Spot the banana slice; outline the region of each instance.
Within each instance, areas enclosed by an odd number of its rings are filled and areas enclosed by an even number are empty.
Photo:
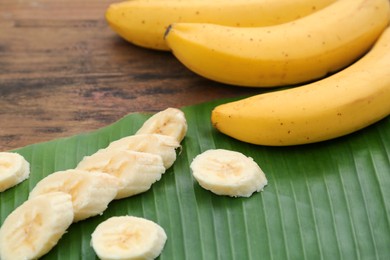
[[[172,166],[176,159],[176,149],[180,147],[179,143],[174,137],[165,135],[157,134],[139,134],[122,138],[116,141],[111,142],[107,149],[118,150],[131,150],[141,152],[151,153],[156,154],[161,156],[163,160],[164,166],[167,169]]]
[[[184,138],[187,132],[187,122],[184,113],[180,109],[174,108],[168,108],[155,114],[148,119],[144,123],[141,127],[135,134],[153,134],[153,133],[171,136],[175,138],[180,143]]]
[[[161,254],[167,239],[166,233],[163,228],[154,222],[143,218],[128,216],[122,216],[118,217],[112,217],[98,225],[92,235],[91,245],[98,256],[101,260],[110,259],[120,259],[133,260],[140,259],[151,260],[156,258]]]
[[[116,197],[120,183],[119,179],[101,172],[93,172],[71,169],[72,170],[60,171],[51,174],[41,180],[30,193],[29,198],[30,199],[40,195],[58,191],[70,194],[72,198],[74,217],[73,223],[84,219],[101,214],[107,208],[109,203]]]
[[[105,149],[101,149],[93,155],[84,157],[82,161],[78,164],[77,169],[89,171],[97,171],[112,175],[120,179],[120,183],[119,190],[115,199],[119,199],[135,195],[149,190],[152,184],[160,179],[165,170],[164,164],[161,156],[156,154],[133,151],[127,151]]]
[[[267,183],[265,175],[256,162],[252,158],[248,157],[241,153],[233,151],[221,149],[211,149],[195,157],[190,166],[194,177],[203,188],[209,190],[214,193],[220,195],[226,195],[234,197],[249,197],[255,192],[261,191]]]
[[[28,178],[30,173],[29,161],[28,163],[23,156],[17,153],[7,152],[0,152],[0,193],[20,183]]]
[[[11,213],[5,220],[0,230],[0,259],[4,260],[27,259],[36,259],[42,256],[51,250],[55,246],[71,224],[73,219],[73,214],[71,197],[69,194],[61,192],[53,192],[52,194],[39,196],[25,202]]]

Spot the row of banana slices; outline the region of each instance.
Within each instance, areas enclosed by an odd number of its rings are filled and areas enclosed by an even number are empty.
[[[155,114],[147,120],[135,134],[112,142],[105,148],[83,158],[75,168],[52,173],[37,183],[30,193],[27,201],[13,211],[2,224],[0,231],[0,259],[36,259],[47,253],[55,246],[71,224],[103,213],[111,201],[125,198],[145,192],[156,182],[160,180],[165,171],[172,166],[176,159],[178,149],[187,132],[187,122],[183,112],[174,108],[169,108]],[[153,259],[160,255],[167,239],[165,232],[159,225],[149,220],[132,216],[111,217],[98,225],[92,235],[91,245],[100,259]],[[262,189],[268,183],[263,172],[253,159],[237,152],[220,149],[206,151],[195,158],[190,165],[194,177],[202,187],[219,195],[248,197]],[[19,168],[24,170],[24,174],[19,173],[13,184],[18,183],[27,178],[26,169],[29,171],[28,163],[19,155],[13,152],[12,156],[19,156]]]
[[[187,131],[187,123],[183,112],[179,109],[169,108],[150,117],[135,134],[118,140],[111,143],[106,147],[89,156],[84,157],[75,168],[52,173],[37,183],[30,193],[27,201],[14,210],[2,224],[0,231],[0,259],[4,260],[13,259],[36,259],[47,253],[55,246],[71,224],[94,216],[102,214],[112,200],[126,198],[149,190],[154,182],[159,180],[168,168],[172,166],[176,158],[176,152]],[[99,258],[106,259],[113,257],[117,259],[154,259],[160,254],[167,238],[165,232],[158,224],[146,219],[129,216],[124,216],[109,219],[97,226],[92,236],[91,244]],[[14,171],[14,180],[3,186],[8,188],[20,182],[27,178],[26,170],[28,163],[18,153],[3,153],[10,157],[15,157],[13,164],[18,170],[7,167],[8,176]],[[2,157],[4,163],[0,163],[5,168],[10,159]]]

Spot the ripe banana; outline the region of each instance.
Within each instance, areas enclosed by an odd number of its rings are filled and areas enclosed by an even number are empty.
[[[340,72],[319,81],[299,87],[257,95],[252,97],[218,106],[212,111],[211,120],[213,125],[220,131],[239,140],[255,144],[278,146],[302,144],[317,142],[334,138],[354,132],[382,119],[390,114],[390,26],[384,32],[370,51],[357,62]]]
[[[130,216],[121,216],[119,217],[111,217],[98,225],[92,234],[91,244],[98,257],[103,260],[124,259],[138,259],[151,260],[157,258],[161,253],[165,245],[167,238],[166,234],[163,228],[154,222],[143,218]]]
[[[77,222],[96,215],[102,214],[112,200],[116,197],[119,187],[120,182],[119,179],[104,173],[98,172],[93,172],[71,169],[70,170],[60,171],[51,174],[39,181],[30,193],[29,199],[45,194],[57,191],[70,194],[72,198],[74,217],[73,222]]]
[[[194,177],[198,182],[201,187],[219,195],[226,195],[234,197],[250,197],[255,192],[261,191],[267,183],[265,175],[256,162],[251,158],[239,152],[222,149],[212,149],[204,152],[195,157],[191,163],[190,167]]]
[[[273,26],[252,28],[237,28],[212,24],[182,23],[173,24],[167,31],[165,38],[174,55],[186,66],[195,73],[210,79],[220,82],[234,85],[256,87],[270,87],[297,84],[321,78],[330,72],[338,71],[355,61],[371,47],[389,23],[390,17],[390,5],[388,0],[340,0],[312,14],[291,22]]]
[[[25,160],[23,156],[17,153],[5,152],[0,152],[0,193],[22,182],[28,178],[30,173],[30,167],[29,162]]]
[[[152,115],[148,120],[147,119],[144,123],[136,133],[137,134],[156,134],[167,135],[173,137],[180,143],[184,138],[187,132],[187,128],[188,128],[186,120],[185,115],[180,109],[174,108],[168,108]]]
[[[8,215],[1,227],[0,232],[0,259],[4,260],[27,259],[37,259],[47,253],[55,246],[71,224],[73,220],[72,200],[69,194],[61,192],[54,192],[47,195],[38,196],[25,202]]]
[[[127,150],[134,151],[151,153],[156,154],[161,156],[164,164],[165,170],[172,166],[176,159],[176,149],[180,147],[180,145],[174,137],[166,135],[154,134],[138,134],[134,135],[128,136],[112,142],[109,145],[106,149],[113,150]]]
[[[312,13],[336,1],[337,0],[297,0],[293,1],[287,0],[216,0],[211,1],[203,0],[189,0],[185,1],[177,0],[134,0],[111,4],[106,12],[106,19],[112,29],[122,37],[133,44],[148,48],[160,50],[169,50],[164,40],[164,34],[168,26],[175,22],[200,22],[243,27],[263,26],[279,24],[294,20]]]
[[[115,199],[120,199],[135,195],[149,190],[152,184],[161,179],[162,174],[166,171],[161,156],[156,154],[132,151],[127,151],[103,149],[94,154],[84,157],[77,166],[77,169],[96,172],[97,171],[112,175],[120,179],[119,189]]]

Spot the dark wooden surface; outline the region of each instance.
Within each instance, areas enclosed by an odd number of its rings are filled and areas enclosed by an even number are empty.
[[[90,131],[107,125],[132,112],[154,112],[169,107],[180,107],[199,103],[219,98],[254,94],[259,90],[228,86],[209,81],[194,74],[181,65],[170,53],[148,50],[131,45],[120,38],[108,27],[104,17],[105,10],[112,1],[104,0],[0,0],[0,151],[10,150],[30,144]]]

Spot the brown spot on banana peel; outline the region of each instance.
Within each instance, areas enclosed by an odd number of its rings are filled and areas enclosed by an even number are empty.
[[[168,35],[172,28],[172,24],[170,24],[165,31],[164,36],[163,35],[164,39],[166,39],[167,35]]]

